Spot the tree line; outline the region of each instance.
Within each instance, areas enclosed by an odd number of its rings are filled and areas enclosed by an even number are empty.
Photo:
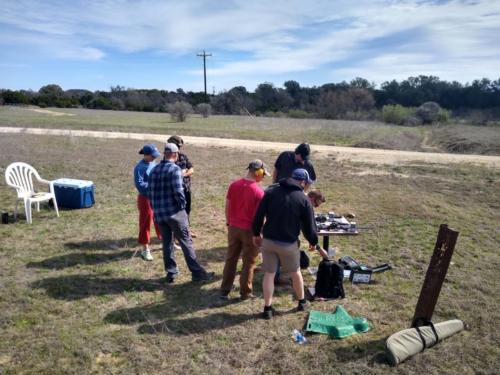
[[[29,90],[0,90],[0,104],[15,104],[36,105],[42,107],[79,107],[95,109],[122,110],[154,112],[169,112],[173,104],[179,102],[188,104],[193,107],[208,101],[212,112],[217,114],[256,115],[284,115],[297,118],[310,117],[333,119],[371,119],[377,116],[385,105],[400,105],[404,107],[418,107],[427,102],[435,102],[454,113],[461,113],[471,110],[488,110],[500,117],[500,79],[493,81],[486,78],[475,80],[471,83],[463,84],[455,81],[451,82],[441,80],[437,76],[415,76],[399,82],[395,80],[385,82],[378,87],[364,78],[356,78],[349,82],[328,83],[321,86],[303,87],[296,81],[290,80],[285,82],[283,87],[276,87],[270,83],[262,83],[251,93],[243,85],[206,97],[203,92],[185,92],[182,88],[174,91],[151,89],[135,89],[118,86],[111,87],[109,91],[92,91],[81,89],[64,90],[56,84],[50,84],[42,87],[37,92]]]

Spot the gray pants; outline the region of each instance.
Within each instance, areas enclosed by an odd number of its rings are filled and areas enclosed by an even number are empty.
[[[174,236],[178,240],[184,255],[185,260],[188,267],[192,274],[193,279],[199,278],[206,275],[205,269],[198,263],[189,229],[188,217],[185,210],[182,210],[173,215],[168,218],[166,223],[159,223],[159,226],[163,241],[163,257],[165,269],[169,277],[175,278],[179,271],[175,259],[175,255],[173,245]]]

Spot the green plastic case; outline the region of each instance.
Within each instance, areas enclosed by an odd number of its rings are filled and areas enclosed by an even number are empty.
[[[344,338],[353,335],[353,334],[366,332],[370,330],[370,325],[366,318],[358,317],[360,318],[352,318],[343,307],[342,305],[338,305],[334,313],[328,313],[312,310],[310,312],[306,327],[306,332],[313,332],[327,334],[332,337],[337,338]]]

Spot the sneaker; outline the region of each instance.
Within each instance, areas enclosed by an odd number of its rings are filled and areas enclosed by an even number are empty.
[[[150,252],[150,249],[146,249],[142,251],[140,255],[143,260],[148,261],[153,261],[153,258]]]
[[[249,300],[250,299],[254,299],[258,297],[252,293],[249,294],[241,295],[240,298],[241,301]]]
[[[175,281],[175,276],[171,275],[167,275],[165,279],[165,282],[168,284],[173,284]]]
[[[194,282],[202,282],[209,281],[213,279],[214,279],[215,272],[208,272],[203,275],[198,277],[193,277],[192,280]]]
[[[265,307],[263,312],[262,314],[262,318],[266,320],[270,320],[276,313],[276,312],[272,306],[268,306],[270,307]]]
[[[222,292],[221,290],[219,297],[219,299],[227,301],[228,299],[229,301],[229,292]]]
[[[298,302],[297,311],[307,311],[309,306],[310,305],[308,301],[304,299],[304,300]]]

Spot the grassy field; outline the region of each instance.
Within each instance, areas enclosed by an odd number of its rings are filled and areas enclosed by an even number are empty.
[[[29,108],[4,106],[0,108],[0,126],[40,127],[119,131],[130,132],[144,132],[261,140],[299,143],[305,140],[311,143],[331,145],[418,151],[443,152],[500,155],[500,127],[475,127],[454,124],[440,127],[404,127],[375,122],[276,118],[233,116],[212,116],[205,119],[197,115],[190,116],[185,123],[173,122],[168,114],[154,113],[52,108],[37,113],[36,108]]]
[[[96,206],[82,210],[63,210],[59,219],[48,208],[34,213],[33,226],[22,221],[0,227],[0,373],[73,374],[154,374],[158,373],[231,374],[271,373],[276,374],[378,374],[385,373],[412,374],[492,374],[498,371],[500,354],[499,295],[498,271],[499,267],[500,171],[480,167],[413,164],[381,167],[324,159],[314,161],[320,180],[318,187],[326,194],[327,202],[319,211],[356,212],[360,236],[334,239],[340,256],[349,255],[369,264],[392,262],[394,270],[376,276],[376,283],[369,285],[345,285],[347,297],[343,301],[315,302],[311,308],[331,312],[340,303],[354,316],[365,316],[373,326],[371,332],[336,341],[324,335],[309,335],[307,345],[296,345],[291,338],[291,331],[304,325],[308,314],[295,312],[291,286],[279,287],[275,304],[282,315],[270,321],[259,320],[263,299],[239,302],[236,290],[231,301],[223,303],[217,298],[226,247],[223,207],[225,191],[230,181],[242,175],[247,162],[257,156],[272,164],[275,154],[256,155],[224,148],[210,149],[187,146],[186,151],[195,164],[193,226],[198,235],[195,244],[199,257],[217,276],[214,282],[203,285],[192,285],[184,261],[180,259],[181,275],[176,285],[162,286],[159,281],[164,275],[159,242],[153,245],[155,262],[147,263],[132,255],[136,249],[137,215],[131,172],[138,158],[137,152],[142,145],[136,141],[15,135],[1,135],[0,140],[0,175],[12,161],[25,161],[36,167],[43,177],[50,179],[65,177],[94,180],[96,188]],[[460,233],[452,262],[434,316],[436,322],[456,318],[464,320],[470,328],[415,357],[396,368],[388,367],[383,354],[385,339],[391,334],[409,326],[440,223],[447,223]],[[13,213],[15,193],[1,181],[0,188],[0,210]],[[260,295],[262,274],[257,273],[255,283],[256,293]],[[306,285],[314,282],[305,271]],[[312,264],[320,260],[313,254]]]

